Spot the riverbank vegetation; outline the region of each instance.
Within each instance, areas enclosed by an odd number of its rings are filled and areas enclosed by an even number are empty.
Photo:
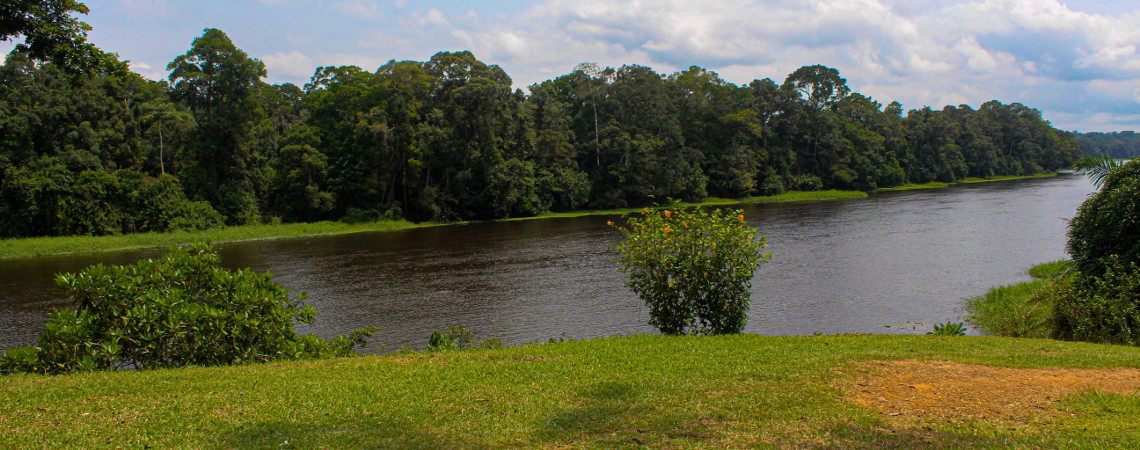
[[[434,222],[423,222],[415,223],[405,220],[386,220],[359,222],[342,221],[333,221],[241,225],[190,231],[153,232],[96,236],[54,236],[0,239],[0,259],[18,258],[95,252],[143,249],[159,249],[205,242],[220,244],[243,241],[277,239],[382,231],[396,231],[422,227],[445,225]],[[868,194],[861,191],[826,190],[809,192],[786,192],[780,195],[751,197],[744,199],[731,199],[709,198],[699,203],[676,202],[675,207],[699,207],[756,203],[784,203],[849,200],[867,198]],[[536,216],[505,219],[510,221],[552,218],[577,217],[591,215],[621,215],[639,212],[642,208],[601,210],[580,210],[569,212],[551,212]]]
[[[614,68],[583,64],[570,73],[530,86],[528,94],[512,88],[511,79],[500,67],[482,62],[469,52],[440,52],[426,61],[392,61],[372,71],[352,66],[320,67],[305,86],[266,84],[264,64],[242,52],[221,30],[207,29],[170,63],[168,82],[152,82],[132,73],[94,73],[77,81],[60,67],[14,52],[0,70],[0,237],[106,235],[210,229],[225,225],[379,219],[446,222],[533,216],[549,212],[638,208],[671,198],[697,203],[711,197],[738,199],[834,189],[870,192],[877,188],[984,177],[1046,173],[1070,165],[1080,151],[1068,133],[1052,128],[1035,108],[991,101],[975,109],[966,105],[904,111],[900,103],[883,104],[851,90],[836,69],[816,65],[799,68],[779,82],[766,78],[737,86],[698,66],[667,75],[636,64]]]
[[[921,184],[909,183],[893,187],[880,188],[875,190],[884,192],[942,188],[950,186],[954,184],[972,184],[989,182],[1004,181],[1034,178],[1044,178],[1056,176],[1058,172],[1050,172],[1041,174],[1027,175],[1018,175],[996,176],[983,178],[977,177],[969,177],[949,183],[936,181]]]
[[[193,231],[154,232],[99,236],[59,236],[13,239],[0,239],[0,259],[69,254],[75,253],[130,250],[135,249],[158,249],[204,242],[222,243],[255,240],[292,238],[296,237],[330,235],[374,231],[393,231],[439,225],[431,222],[415,223],[404,220],[383,220],[375,222],[349,223],[338,221],[327,221],[307,223],[267,224],[256,224],[216,228]]]
[[[1030,282],[995,288],[984,295],[967,300],[966,306],[971,322],[988,332],[1005,336],[1033,336],[1132,345],[1140,345],[1140,214],[1140,160],[1122,164],[1102,156],[1077,162],[1100,189],[1081,204],[1069,225],[1067,249],[1073,261],[1044,264],[1030,269],[1030,274],[1038,279]]]
[[[488,350],[399,354],[248,366],[46,376],[15,375],[0,382],[0,400],[7,406],[0,425],[0,446],[103,447],[489,447],[840,447],[1123,447],[1140,440],[1135,420],[1140,404],[1126,386],[1099,385],[1096,378],[1136,379],[1140,348],[1008,338],[909,336],[658,336],[642,335]],[[1023,395],[1015,387],[1030,384],[1033,391]],[[889,386],[903,386],[907,392],[889,392]]]
[[[1052,334],[1054,323],[1054,298],[1057,290],[1056,283],[1063,282],[1061,278],[1067,276],[1067,271],[1072,265],[1070,261],[1056,261],[1031,267],[1028,271],[1033,280],[1020,283],[992,288],[983,295],[966,299],[964,308],[967,313],[967,320],[979,329],[991,334],[1000,336],[1046,338]]]

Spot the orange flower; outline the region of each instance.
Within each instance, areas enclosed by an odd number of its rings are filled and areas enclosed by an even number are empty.
[[[744,221],[745,220],[744,215],[740,214],[742,215],[738,215],[738,219],[741,221]]]
[[[667,210],[664,213],[666,217],[670,217],[671,215],[671,211]]]
[[[613,224],[613,222],[611,221],[607,221],[607,225],[610,226],[614,225]]]
[[[668,233],[672,230],[668,227],[665,227],[664,229],[664,233]]]

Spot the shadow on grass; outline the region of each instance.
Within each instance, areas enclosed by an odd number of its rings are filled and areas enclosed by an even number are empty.
[[[578,395],[576,405],[558,412],[545,421],[537,435],[537,439],[550,442],[568,440],[586,439],[613,432],[629,425],[628,418],[640,414],[643,409],[637,401],[641,394],[630,383],[602,382],[593,385],[585,392]]]
[[[345,420],[317,423],[295,423],[284,421],[276,421],[245,424],[234,428],[229,435],[218,436],[216,443],[219,448],[276,448],[281,447],[312,448],[475,448],[486,445],[460,437],[435,434],[424,429],[425,425],[409,422],[393,421],[387,417],[361,417]]]
[[[821,443],[809,437],[805,442],[798,442],[794,447],[805,448],[866,448],[871,449],[894,448],[940,448],[950,449],[973,448],[1003,448],[1025,446],[1024,442],[1009,436],[984,436],[965,428],[960,434],[939,430],[919,424],[906,428],[889,426],[883,427],[852,424],[838,424],[831,427],[818,429],[817,434]]]

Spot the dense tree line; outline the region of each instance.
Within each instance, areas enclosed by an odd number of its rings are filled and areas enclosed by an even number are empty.
[[[1118,159],[1133,159],[1140,156],[1140,135],[1133,131],[1124,131],[1107,133],[1096,132],[1084,133],[1075,133],[1074,137],[1081,147],[1083,154],[1088,156],[1103,155]]]
[[[267,84],[265,66],[236,47],[223,32],[210,28],[168,66],[170,81],[152,82],[132,73],[109,72],[77,82],[65,71],[14,51],[0,70],[0,236],[103,234],[210,227],[271,221],[372,220],[386,217],[444,221],[533,215],[552,210],[637,206],[674,199],[695,200],[831,188],[866,190],[903,184],[1046,172],[1069,166],[1081,151],[1069,133],[1052,128],[1035,108],[991,101],[975,109],[965,105],[905,112],[897,102],[885,105],[851,90],[836,70],[818,65],[799,68],[780,84],[768,78],[737,86],[698,66],[666,76],[638,64],[614,68],[583,64],[568,74],[517,91],[501,67],[485,64],[469,52],[440,52],[426,62],[392,61],[372,72],[354,66],[320,67],[306,86]]]

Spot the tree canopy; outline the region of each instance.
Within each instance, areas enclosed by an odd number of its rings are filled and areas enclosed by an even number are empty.
[[[739,86],[697,66],[668,75],[644,66],[601,67],[583,63],[569,73],[515,91],[508,73],[467,51],[438,53],[426,61],[391,61],[373,71],[353,66],[319,67],[305,86],[266,84],[264,64],[246,54],[219,29],[207,29],[169,64],[169,82],[152,82],[132,73],[104,73],[75,84],[56,63],[36,64],[28,52],[12,52],[0,71],[0,236],[121,233],[275,221],[370,220],[384,217],[445,221],[514,217],[585,208],[637,207],[675,199],[697,201],[710,196],[737,198],[796,190],[840,189],[871,190],[904,184],[1003,175],[1029,175],[1068,167],[1081,152],[1071,134],[1054,128],[1029,106],[992,101],[975,108],[964,105],[906,111],[895,101],[887,105],[852,90],[836,69],[814,64],[796,70],[780,82],[765,77]]]
[[[90,11],[84,4],[73,0],[7,0],[0,4],[0,41],[12,40],[22,37],[24,41],[16,46],[16,51],[27,54],[33,60],[50,62],[74,74],[113,71],[125,73],[125,65],[118,60],[116,55],[103,52],[91,43],[86,42],[87,32],[91,30],[91,26],[79,20],[75,15],[85,15]]]

